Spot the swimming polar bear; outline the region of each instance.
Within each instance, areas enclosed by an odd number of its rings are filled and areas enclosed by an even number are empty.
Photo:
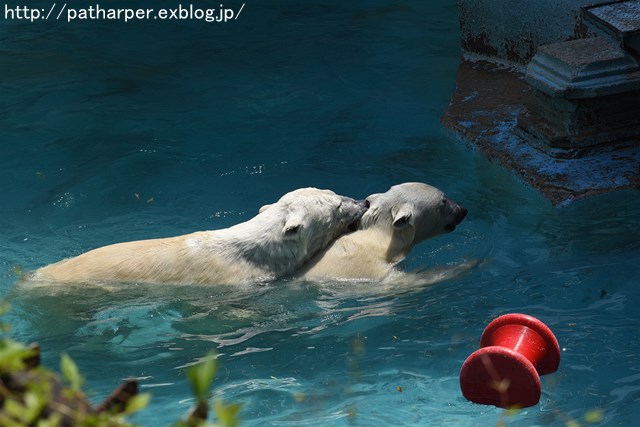
[[[349,279],[362,279],[377,280],[398,279],[402,273],[396,267],[407,255],[415,245],[425,240],[454,230],[467,214],[467,209],[451,200],[440,189],[421,183],[403,183],[392,187],[385,193],[370,195],[366,200],[371,205],[363,216],[358,231],[341,236],[320,252],[305,266],[299,272],[297,276],[303,280],[319,282],[323,281]],[[428,280],[437,281],[434,276]],[[439,273],[443,278],[447,274]]]
[[[82,283],[111,282],[192,284],[235,284],[271,280],[291,274],[338,236],[354,229],[367,208],[365,202],[337,195],[331,191],[312,188],[304,188],[287,193],[274,204],[263,206],[254,218],[226,229],[197,232],[181,236],[119,243],[98,248],[77,256],[41,268],[32,273],[30,280],[37,281]]]

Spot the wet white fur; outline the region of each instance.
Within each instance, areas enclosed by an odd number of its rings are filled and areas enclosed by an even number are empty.
[[[362,216],[365,209],[363,204],[329,191],[312,188],[304,188],[287,193],[278,202],[263,207],[257,216],[243,223],[224,229],[200,232],[174,237],[119,243],[98,248],[77,256],[38,269],[29,277],[33,281],[89,283],[102,282],[128,282],[192,284],[233,284],[276,279],[292,273],[338,236],[348,231],[349,225]]]
[[[361,229],[352,233],[341,236],[324,250],[317,254],[298,274],[301,279],[312,281],[324,281],[348,279],[359,279],[382,280],[401,273],[396,267],[407,255],[414,246],[426,239],[448,232],[447,225],[456,224],[456,219],[464,208],[447,198],[443,192],[434,187],[420,183],[405,183],[391,187],[386,193],[370,195],[367,199],[371,205],[361,220]]]

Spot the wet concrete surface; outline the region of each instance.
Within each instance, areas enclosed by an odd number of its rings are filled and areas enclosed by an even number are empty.
[[[527,183],[536,188],[555,205],[564,205],[578,199],[610,191],[624,189],[640,189],[640,139],[622,140],[612,144],[603,144],[579,151],[548,147],[542,149],[518,136],[517,127],[518,116],[536,107],[533,90],[525,81],[524,69],[497,65],[491,62],[462,60],[457,74],[456,87],[449,105],[442,117],[442,123],[468,145],[478,149],[490,159],[496,161],[511,170]]]

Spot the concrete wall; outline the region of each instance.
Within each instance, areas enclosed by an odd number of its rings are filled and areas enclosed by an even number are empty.
[[[466,54],[473,54],[522,64],[527,63],[534,54],[539,45],[585,37],[590,33],[582,21],[580,8],[589,4],[599,4],[607,1],[581,0],[457,0],[460,21],[462,50]]]

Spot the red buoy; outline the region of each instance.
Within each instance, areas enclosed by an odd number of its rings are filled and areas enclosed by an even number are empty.
[[[473,402],[505,408],[516,407],[529,407],[538,403],[541,393],[540,375],[548,374],[557,370],[560,359],[560,349],[556,338],[551,330],[541,321],[531,316],[515,313],[501,316],[495,319],[485,328],[480,341],[480,349],[471,354],[464,363],[460,372],[460,384],[464,397]]]

